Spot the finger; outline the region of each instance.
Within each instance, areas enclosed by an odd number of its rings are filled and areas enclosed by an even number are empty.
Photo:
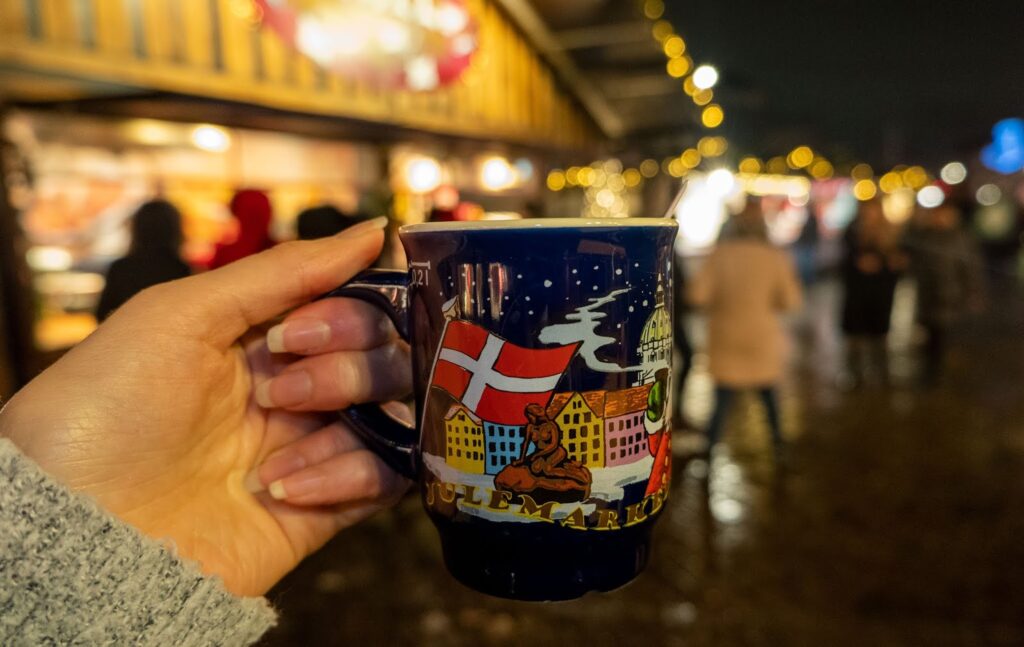
[[[246,486],[249,491],[254,493],[262,491],[272,482],[299,471],[307,467],[321,463],[337,455],[365,448],[362,442],[342,422],[337,422],[307,435],[303,436],[272,453],[255,469],[246,478]]]
[[[138,311],[149,312],[153,317],[187,323],[193,334],[209,341],[217,347],[225,348],[234,342],[247,330],[336,287],[367,267],[380,253],[383,243],[382,229],[388,221],[382,217],[349,228],[335,237],[308,241],[294,241],[281,244],[213,271],[154,287],[140,294],[134,305]]]
[[[388,318],[380,309],[360,300],[344,298],[332,298],[314,302],[299,308],[287,316],[285,320],[268,331],[266,336],[267,346],[274,353],[288,352],[302,354],[320,353],[344,350],[365,350],[379,346],[397,337],[396,331]]]
[[[283,373],[258,385],[255,391],[256,402],[265,408],[275,407],[301,411],[342,409],[353,404],[400,399],[411,390],[411,377],[409,347],[404,342],[396,341],[368,351],[342,351],[303,358],[290,365]]]
[[[340,454],[316,465],[311,466],[272,482],[267,487],[272,498],[297,505],[331,505],[358,502],[374,503],[394,500],[401,496],[409,486],[409,482],[390,469],[372,452],[364,449]]]

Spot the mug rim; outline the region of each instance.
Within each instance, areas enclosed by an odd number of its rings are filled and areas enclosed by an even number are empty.
[[[410,234],[432,232],[454,232],[490,230],[506,231],[536,229],[575,229],[635,227],[674,227],[679,224],[672,218],[588,218],[576,218],[560,217],[558,218],[536,218],[501,220],[459,221],[433,222],[404,225],[399,228],[399,234]]]

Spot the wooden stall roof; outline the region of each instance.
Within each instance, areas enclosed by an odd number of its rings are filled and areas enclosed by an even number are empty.
[[[275,33],[254,23],[239,10],[240,0],[146,0],[142,3],[119,0],[0,0],[0,98],[16,101],[58,101],[164,93],[243,104],[296,113],[349,119],[439,134],[479,138],[565,150],[588,149],[602,138],[593,121],[515,26],[491,0],[468,0],[467,5],[480,22],[480,47],[469,70],[457,83],[429,93],[379,88],[366,82],[328,73],[306,57],[286,46]]]

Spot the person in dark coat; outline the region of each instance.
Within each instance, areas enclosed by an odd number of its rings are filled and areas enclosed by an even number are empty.
[[[900,251],[894,231],[885,218],[880,201],[876,199],[860,203],[858,214],[846,230],[843,241],[845,252],[842,265],[842,275],[844,290],[841,325],[847,341],[847,367],[849,382],[853,385],[859,385],[872,375],[877,375],[882,383],[888,382],[886,339],[889,329],[895,289],[900,275],[907,263],[905,255]]]
[[[163,200],[153,200],[140,206],[132,218],[132,241],[127,255],[111,264],[107,273],[105,286],[101,294],[96,311],[97,319],[101,321],[136,294],[150,286],[188,276],[192,272],[180,255],[180,248],[183,241],[180,212],[170,203]]]
[[[308,208],[298,214],[296,223],[297,237],[301,240],[309,240],[323,238],[334,235],[351,226],[358,223],[361,219],[350,216],[329,204]]]
[[[949,335],[956,323],[968,312],[981,310],[984,303],[985,282],[983,276],[983,265],[977,243],[961,224],[961,213],[953,203],[944,203],[925,214],[924,226],[916,230],[908,243],[912,261],[911,267],[917,284],[917,320],[927,333],[922,368],[922,383],[935,386],[942,378]]]

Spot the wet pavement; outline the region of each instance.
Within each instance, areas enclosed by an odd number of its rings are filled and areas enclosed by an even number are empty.
[[[282,613],[281,625],[265,638],[265,645],[591,645],[1024,645],[1024,333],[1024,300],[1019,289],[1005,286],[994,291],[991,311],[966,323],[956,335],[945,382],[927,391],[913,386],[915,333],[912,323],[912,290],[902,288],[897,300],[891,354],[892,386],[870,385],[854,390],[840,388],[841,347],[835,331],[836,288],[827,283],[814,287],[805,315],[793,322],[798,350],[791,375],[781,389],[784,428],[791,443],[785,467],[773,462],[763,415],[755,398],[743,398],[727,425],[725,448],[709,462],[692,457],[700,437],[678,434],[672,496],[656,533],[655,555],[645,574],[623,589],[566,603],[517,603],[476,594],[455,582],[445,573],[436,534],[414,497],[364,525],[345,532],[276,587],[269,597]],[[711,386],[699,355],[687,388],[686,411],[693,421],[706,420]]]

